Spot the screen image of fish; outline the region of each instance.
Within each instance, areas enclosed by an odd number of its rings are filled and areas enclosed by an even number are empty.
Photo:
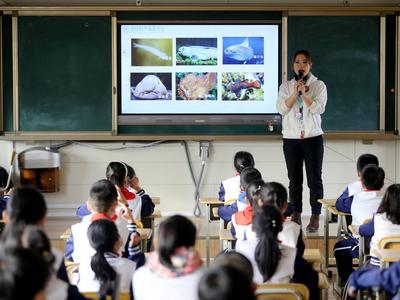
[[[119,114],[123,115],[140,114],[138,115],[189,114],[205,115],[214,114],[222,115],[249,114],[259,115],[266,114],[276,114],[276,103],[279,81],[279,24],[196,24],[167,25],[161,24],[121,24],[119,28],[120,32],[119,49]]]

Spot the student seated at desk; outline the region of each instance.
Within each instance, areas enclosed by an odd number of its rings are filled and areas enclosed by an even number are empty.
[[[183,300],[196,300],[198,283],[203,273],[201,266],[201,258],[194,247],[196,239],[196,228],[192,222],[184,216],[176,215],[165,220],[160,223],[155,245],[156,251],[150,252],[145,265],[139,269],[134,273],[132,282],[134,297],[135,300],[162,300],[166,299]]]
[[[342,193],[337,200],[335,205],[338,211],[347,213],[351,213],[351,206],[353,199],[354,195],[362,191],[361,174],[364,167],[369,164],[373,164],[379,167],[379,162],[377,157],[375,155],[366,153],[368,154],[361,154],[357,160],[357,174],[359,179],[349,184]]]
[[[141,220],[154,212],[155,205],[152,201],[151,197],[140,187],[138,178],[133,168],[123,162],[110,162],[106,170],[106,178],[112,182],[120,191],[124,197],[126,203],[132,211],[133,219]],[[82,204],[77,210],[76,215],[80,218],[90,214],[90,212],[86,204]]]
[[[262,178],[261,173],[257,169],[253,168],[245,168],[240,175],[240,184],[241,192],[236,202],[230,205],[226,205],[218,207],[218,216],[222,219],[227,222],[231,221],[232,215],[238,211],[242,211],[247,207],[246,198],[246,189],[247,185],[256,180],[261,180]]]
[[[372,218],[373,215],[377,210],[381,202],[382,198],[379,192],[383,186],[384,182],[385,174],[383,169],[373,164],[369,164],[362,169],[361,178],[363,189],[360,193],[355,194],[351,205],[352,225],[357,227],[363,224],[364,220]],[[358,244],[359,244],[358,236],[351,236],[347,239],[341,240],[336,243],[334,247],[334,254],[336,261],[339,276],[341,280],[341,284],[344,284],[348,279],[353,270],[352,265],[352,259],[359,256]]]
[[[376,213],[373,218],[369,223],[361,225],[359,229],[360,236],[372,236],[370,246],[371,258],[369,264],[374,267],[380,267],[380,259],[372,255],[374,250],[378,249],[379,240],[385,237],[396,236],[400,236],[400,184],[392,184],[387,189],[382,199],[382,201]]]
[[[352,273],[349,280],[349,286],[348,293],[350,297],[355,297],[357,290],[361,290],[374,287],[378,287],[383,289],[390,294],[390,299],[399,299],[398,294],[400,287],[400,261],[392,264],[389,268],[385,269],[380,269],[364,267],[357,270]]]
[[[131,282],[132,276],[136,268],[136,263],[126,258],[121,257],[120,247],[123,242],[118,232],[118,229],[113,221],[106,219],[100,219],[91,223],[88,229],[87,234],[91,247],[96,251],[90,261],[82,262],[79,267],[79,278],[78,287],[81,292],[98,292],[100,298],[109,295],[113,295],[120,292],[129,293],[131,290]],[[140,251],[139,246],[133,246],[138,243],[136,234],[132,234],[129,244],[129,253],[135,254]]]
[[[234,162],[234,167],[236,172],[235,176],[222,181],[219,192],[219,200],[224,202],[224,205],[229,205],[235,203],[239,196],[241,192],[240,183],[240,175],[242,171],[246,168],[253,168],[255,163],[254,164],[254,159],[251,153],[244,151],[240,151],[235,154],[233,164]]]
[[[129,236],[132,234],[136,234],[136,226],[129,208],[123,204],[119,203],[117,199],[123,198],[123,195],[119,195],[115,186],[109,180],[100,180],[92,185],[90,192],[90,198],[87,203],[93,214],[84,217],[81,222],[71,226],[71,235],[66,245],[65,256],[67,260],[71,260],[77,263],[84,261],[90,260],[95,251],[90,245],[87,235],[87,231],[89,226],[93,221],[101,219],[108,219],[115,222],[122,240],[123,241],[121,248],[123,251],[125,243],[130,240]],[[139,254],[134,258],[138,258],[138,264],[142,264],[143,260]],[[117,207],[120,213],[119,216],[115,214]],[[127,251],[123,254],[127,256]]]

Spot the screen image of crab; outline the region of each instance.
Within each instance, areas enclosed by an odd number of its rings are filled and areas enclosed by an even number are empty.
[[[217,38],[176,38],[176,65],[217,65],[218,61],[217,56]]]
[[[217,92],[217,72],[176,72],[176,100],[217,100],[218,93]]]
[[[131,87],[131,100],[172,100],[172,73],[130,73]]]
[[[264,37],[223,37],[223,64],[246,64],[255,65],[264,64]]]
[[[172,53],[173,43],[172,39],[162,39],[140,38],[132,38],[131,41],[131,66],[172,66]]]

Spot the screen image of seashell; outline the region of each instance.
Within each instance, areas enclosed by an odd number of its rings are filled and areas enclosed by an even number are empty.
[[[156,99],[167,99],[169,94],[166,88],[159,78],[157,76],[153,75],[147,75],[138,83],[133,93],[136,98],[141,99],[153,100]]]
[[[177,95],[184,100],[215,100],[213,96],[209,91],[216,89],[217,79],[217,73],[210,72],[203,75],[197,75],[194,73],[189,73],[184,76],[180,81],[177,90]]]

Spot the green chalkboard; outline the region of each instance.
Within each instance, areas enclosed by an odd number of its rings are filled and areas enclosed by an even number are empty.
[[[82,17],[35,17],[18,17],[19,101],[19,131],[112,131],[112,87],[111,18],[94,16]]]
[[[291,78],[292,62],[292,57],[296,50],[305,49],[310,51],[314,63],[312,72],[327,85],[328,93],[328,102],[323,117],[323,129],[328,130],[351,131],[373,131],[379,129],[379,78],[380,36],[380,21],[378,16],[325,16],[321,17],[307,16],[290,16],[288,20],[288,71]]]
[[[13,99],[12,88],[13,84],[12,79],[12,20],[11,15],[2,15],[2,41],[3,75],[3,121],[4,131],[13,131]]]

